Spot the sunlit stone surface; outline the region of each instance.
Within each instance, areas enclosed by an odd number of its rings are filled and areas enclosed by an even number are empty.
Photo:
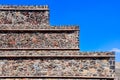
[[[80,45],[79,44],[79,26],[51,26],[49,23],[49,10],[48,6],[17,6],[4,5],[0,6],[0,80],[89,80],[87,79],[80,79],[83,78],[90,78],[90,80],[94,78],[103,78],[102,80],[113,80],[115,77],[115,56],[114,52],[80,52],[79,49]],[[95,80],[100,80],[102,79],[93,79]],[[89,48],[92,45],[88,45]],[[50,77],[54,77],[55,78],[50,78]],[[65,78],[68,77],[67,79]]]

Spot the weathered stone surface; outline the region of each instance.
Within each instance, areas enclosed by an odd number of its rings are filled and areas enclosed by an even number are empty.
[[[3,56],[28,56],[26,55],[31,56],[61,56],[59,55],[63,56],[61,55],[66,56],[113,56],[115,55],[111,52],[88,52],[90,53],[86,52],[80,52],[75,50],[71,50],[67,51],[62,50],[56,51],[58,50],[42,50],[32,51],[28,50],[30,51],[26,50],[22,50],[18,51],[14,50],[10,51],[12,50],[8,51],[10,50],[5,51],[4,49],[4,51],[0,51],[0,55]],[[99,66],[99,64],[96,64],[96,66]],[[105,59],[104,62],[107,62]],[[111,61],[113,60],[109,61],[109,62],[113,62]]]
[[[0,48],[78,48],[78,38],[77,40],[78,34],[74,32],[75,33],[70,32],[72,33],[42,33],[37,32],[33,33],[1,33],[0,36]]]
[[[115,71],[116,75],[116,79],[114,80],[120,80],[120,62],[116,62],[115,67],[116,70]]]
[[[27,30],[32,29],[30,30],[35,29],[39,29],[46,30],[44,29],[57,30],[55,29],[59,30],[57,29],[61,30],[65,30],[67,29],[70,30],[68,29],[73,30],[71,29],[75,30],[79,30],[78,26],[70,26],[72,25],[68,26],[53,26],[47,25],[43,24],[45,25],[41,24],[42,25],[38,24],[13,24],[15,25],[7,24],[0,24],[0,29],[3,30]]]
[[[10,59],[12,58],[8,58],[6,59],[0,59],[1,69],[0,73],[3,73],[1,74],[0,75],[1,76],[14,76],[18,77],[17,76],[21,77],[25,76],[29,77],[30,76],[40,76],[38,77],[43,76],[89,76],[106,77],[114,77],[114,72],[112,72],[110,71],[114,69],[110,69],[109,57],[108,59],[98,59],[90,58],[86,59],[74,58],[31,58],[33,59],[29,58],[24,59],[20,58],[16,58]],[[98,67],[95,65],[97,64],[101,65]]]
[[[79,39],[78,41],[79,35],[79,27],[77,26],[50,26],[49,23],[49,10],[47,6],[0,6],[0,80],[67,80],[65,79],[57,79],[59,78],[54,79],[44,78],[46,79],[38,78],[21,78],[24,77],[42,77],[40,76],[46,77],[50,76],[63,77],[68,77],[66,76],[75,77],[95,77],[102,78],[100,77],[107,78],[114,78],[115,74],[115,60],[114,55],[116,55],[112,52],[79,52],[78,47],[79,49]],[[21,49],[27,48],[32,49],[34,50],[7,50],[7,48],[12,48],[17,49],[23,48]],[[4,77],[22,77],[20,78],[7,78],[5,79],[1,78],[1,76]],[[87,80],[85,79],[66,79],[69,80]],[[37,58],[33,57],[34,56],[46,56]],[[72,56],[70,57],[56,57],[58,56]],[[40,50],[36,50],[33,48],[42,49]],[[73,57],[75,56],[84,56],[82,57]],[[26,57],[25,59],[25,56],[32,56],[30,57]],[[63,49],[61,50],[57,50],[58,49]],[[56,49],[56,50],[52,50],[52,49]],[[40,31],[35,31],[38,30]],[[6,50],[3,49],[5,48]],[[46,48],[47,50],[44,49]],[[69,50],[64,50],[67,49]],[[92,56],[94,57],[89,57]],[[103,57],[106,56],[108,57]]]
[[[48,5],[28,5],[30,6],[26,5],[0,5],[0,10],[9,10],[7,11],[12,10],[22,10],[20,11],[24,10],[28,10],[26,11],[33,10],[41,10],[39,11],[45,10],[49,10]]]
[[[25,24],[30,25],[30,24],[34,25],[38,25],[36,24],[43,25],[44,25],[44,28],[46,24],[47,26],[49,24],[48,20],[49,22],[49,15],[48,11],[18,11],[14,10],[16,11],[11,10],[13,11],[8,11],[0,10],[0,24],[12,24],[10,25],[18,24],[27,25]]]

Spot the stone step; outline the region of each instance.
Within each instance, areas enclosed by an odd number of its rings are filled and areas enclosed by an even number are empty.
[[[49,32],[41,33],[41,32],[25,33],[11,33],[7,32],[9,33],[0,33],[0,48],[59,48],[57,49],[62,48],[66,48],[71,49],[75,48],[75,49],[79,47],[78,36],[78,32],[61,32],[63,33],[55,32],[56,33]]]
[[[22,77],[20,78],[25,77],[23,78],[28,77],[48,77],[48,78],[53,76],[56,77],[85,77],[83,76],[90,77],[96,77],[113,78],[114,76],[114,66],[111,66],[111,65],[108,58],[101,59],[97,58],[96,59],[92,58],[91,59],[87,58],[71,58],[73,59],[65,58],[34,58],[0,58],[0,77]]]
[[[109,57],[107,58],[111,57],[112,58],[113,57],[114,59],[115,55],[113,52],[88,52],[90,53],[86,52],[79,52],[79,50],[73,50],[69,49],[71,50],[0,50],[0,57],[62,57],[60,58],[64,57],[62,58],[67,57],[73,58],[71,57],[76,58],[106,58]]]

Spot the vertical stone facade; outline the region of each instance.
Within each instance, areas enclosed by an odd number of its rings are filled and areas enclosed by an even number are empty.
[[[49,23],[49,11],[48,6],[8,6],[2,5],[4,6],[0,6],[0,80],[52,80],[78,80],[95,79],[97,80],[102,79],[109,80],[113,80],[115,76],[115,56],[114,52],[80,52],[79,49],[79,26],[50,26]]]
[[[70,48],[74,49],[72,48],[78,49],[79,45],[77,44],[79,43],[78,40],[78,33],[77,31],[75,32],[68,32],[70,33],[66,32],[59,33],[57,32],[58,33],[54,32],[53,33],[51,32],[46,32],[42,33],[38,32],[28,33],[19,33],[21,32],[13,33],[1,33],[0,36],[0,48],[27,48],[25,47],[29,48],[27,47],[32,48]]]
[[[33,7],[35,6],[29,6],[31,7],[25,6],[24,7],[22,6],[17,7],[19,6],[0,6],[0,27],[1,25],[0,29],[9,29],[7,28],[12,29],[27,29],[25,28],[31,29],[35,27],[33,26],[37,26],[37,28],[43,28],[41,27],[45,28],[49,26],[49,13],[48,6],[37,6]],[[30,26],[32,27],[29,27]]]

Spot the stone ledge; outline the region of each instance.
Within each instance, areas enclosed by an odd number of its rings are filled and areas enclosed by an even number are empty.
[[[60,77],[56,76],[28,76],[30,77],[26,76],[27,77],[23,76],[19,77],[13,76],[0,76],[0,78],[35,78],[33,79],[38,78],[36,79],[41,78],[47,79],[45,78],[56,79],[56,78],[63,79],[114,79],[114,77],[97,77],[93,76],[89,77],[85,76],[58,76]]]
[[[7,51],[10,50],[28,50],[26,51],[30,50],[34,50],[32,51],[37,50],[37,51],[40,50],[79,50],[79,48],[0,48],[0,50],[4,50],[2,51],[7,50]]]
[[[62,58],[67,57],[74,57],[78,58],[76,57],[86,58],[84,57],[89,58],[105,58],[109,57],[107,58],[111,57],[112,58],[113,57],[114,59],[115,55],[113,52],[88,52],[90,53],[86,52],[79,52],[79,50],[72,49],[66,50],[62,49],[64,50],[60,49],[62,50],[58,49],[60,50],[53,49],[55,50],[48,50],[50,49],[44,50],[35,50],[37,49],[33,50],[14,50],[16,49],[12,50],[11,49],[9,50],[1,50],[0,53],[0,57],[64,57]]]
[[[51,28],[56,29],[78,29],[79,31],[79,25],[54,25],[56,26],[51,26]]]
[[[17,56],[13,55],[9,55],[11,56],[7,55],[9,56],[5,55],[7,56],[2,55],[4,56],[0,56],[0,58],[112,58],[113,57],[114,58],[116,56],[105,56],[107,55],[99,56],[91,56],[93,55],[89,56],[81,56],[77,55],[76,57],[76,55],[66,56],[61,55],[57,56],[53,56],[49,55],[44,56],[42,55],[43,56],[38,55],[34,56],[26,55],[24,56],[20,55],[22,56],[15,55]]]
[[[52,32],[50,31],[55,32],[64,32],[68,31],[66,32],[71,31],[80,31],[77,29],[14,29],[12,30],[0,30],[0,32],[24,32],[22,33],[27,32]]]
[[[10,10],[49,10],[48,5],[35,5],[31,6],[21,5],[0,5],[0,10],[5,10],[9,11]]]
[[[1,31],[5,30],[3,31],[8,30],[12,31],[13,29],[13,31],[17,30],[21,31],[19,30],[37,30],[35,29],[40,30],[78,30],[79,32],[79,26],[74,25],[70,25],[66,26],[68,25],[62,26],[52,26],[46,25],[42,25],[36,24],[38,25],[28,24],[0,24],[0,31]]]

